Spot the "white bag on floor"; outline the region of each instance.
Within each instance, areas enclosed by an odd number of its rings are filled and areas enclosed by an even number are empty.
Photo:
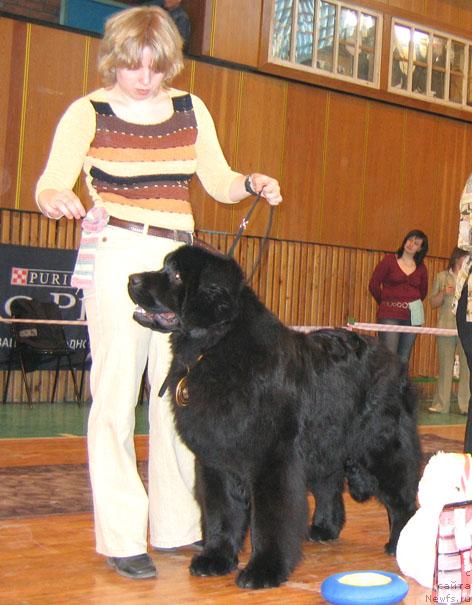
[[[431,458],[426,466],[422,477],[419,483],[418,494],[419,509],[404,527],[399,538],[396,554],[398,566],[404,575],[412,578],[425,587],[432,588],[436,561],[436,548],[440,515],[445,505],[450,503],[461,502],[472,499],[472,460],[470,454],[449,453],[439,452]]]

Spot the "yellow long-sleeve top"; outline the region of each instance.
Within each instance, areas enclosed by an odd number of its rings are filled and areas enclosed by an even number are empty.
[[[44,189],[71,190],[83,168],[87,186],[95,205],[104,206],[109,215],[124,219],[167,228],[193,231],[194,225],[188,189],[191,178],[196,173],[207,192],[215,199],[224,203],[231,203],[229,196],[230,185],[239,174],[230,168],[222,152],[211,116],[203,102],[197,96],[175,89],[169,89],[174,112],[168,119],[156,124],[127,122],[116,116],[107,99],[107,91],[101,88],[77,100],[69,106],[58,124],[46,167],[37,184],[36,199]]]

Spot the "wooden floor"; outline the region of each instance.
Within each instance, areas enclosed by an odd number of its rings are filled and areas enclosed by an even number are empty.
[[[383,545],[387,539],[388,524],[384,509],[375,503],[356,504],[346,495],[347,522],[339,540],[330,544],[304,544],[303,559],[286,584],[276,589],[256,591],[240,590],[234,583],[234,574],[219,578],[196,578],[190,576],[187,569],[192,553],[183,551],[175,554],[152,553],[159,575],[157,580],[134,581],[122,578],[106,566],[104,559],[95,553],[92,516],[88,514],[38,517],[26,519],[13,519],[0,521],[0,603],[7,605],[72,605],[77,603],[99,605],[125,605],[152,604],[166,605],[261,604],[314,604],[325,603],[320,594],[320,583],[329,575],[343,571],[375,569],[399,573],[395,559],[383,554]],[[44,464],[75,463],[85,461],[84,444],[81,438],[0,441],[0,466]],[[429,592],[410,580],[410,591],[403,603],[407,605],[423,605],[432,602]],[[463,426],[443,426],[423,429],[441,436],[463,440]],[[247,544],[240,562],[244,564],[248,558]],[[141,451],[144,445],[142,437],[138,446]]]

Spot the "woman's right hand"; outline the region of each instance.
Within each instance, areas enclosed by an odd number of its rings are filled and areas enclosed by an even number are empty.
[[[43,214],[52,219],[58,220],[64,216],[68,219],[75,219],[79,220],[85,216],[86,212],[82,203],[76,194],[71,190],[64,190],[60,191],[49,189],[41,192],[38,198],[38,205]]]

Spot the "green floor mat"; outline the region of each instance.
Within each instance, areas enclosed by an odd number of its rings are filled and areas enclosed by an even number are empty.
[[[79,407],[74,403],[37,403],[30,407],[26,404],[14,403],[7,403],[0,406],[0,438],[51,437],[69,435],[82,436],[86,434],[87,422],[90,405],[86,403]],[[419,425],[442,425],[465,424],[466,417],[457,413],[445,414],[431,414],[426,410],[431,404],[431,400],[425,399],[419,401],[418,419]],[[149,430],[148,419],[148,404],[141,404],[136,407],[136,423],[135,434],[147,435]],[[452,410],[456,410],[455,403],[453,399]]]
[[[80,407],[75,403],[37,403],[30,407],[26,404],[18,403],[7,403],[0,406],[0,438],[17,438],[52,437],[68,435],[81,436],[86,435],[88,415],[90,408],[90,404],[84,404]],[[135,434],[148,434],[148,404],[144,404],[136,406],[136,421]]]

